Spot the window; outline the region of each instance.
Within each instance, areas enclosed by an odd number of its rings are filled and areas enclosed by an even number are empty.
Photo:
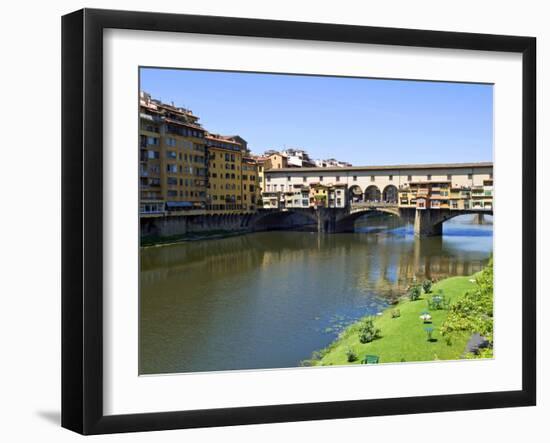
[[[177,157],[177,153],[174,151],[166,151],[166,157],[169,159],[176,159]]]
[[[170,173],[177,173],[177,165],[173,164],[167,164],[167,172]]]
[[[149,145],[158,146],[159,144],[159,139],[156,137],[147,137],[147,144]]]
[[[336,176],[336,182],[339,182],[340,180],[340,176]]]
[[[353,181],[357,181],[357,176],[353,176]]]
[[[370,179],[371,182],[374,182],[375,181],[375,177],[373,176],[371,176]]]
[[[289,176],[287,176],[287,181],[291,181],[291,177]]]
[[[389,175],[389,180],[392,181],[393,179],[393,175]]]
[[[468,178],[470,181],[473,177],[473,174],[468,174]]]
[[[167,196],[170,197],[177,197],[178,193],[177,190],[168,190],[167,192]]]
[[[407,181],[410,181],[408,182],[412,181],[412,176],[410,175],[407,176]]]
[[[319,176],[319,181],[323,181],[323,176]]]
[[[178,183],[178,179],[173,177],[168,177],[167,180],[167,184],[170,185],[177,185]]]
[[[307,176],[306,178],[304,175],[303,180],[304,183],[307,182]]]
[[[148,151],[148,159],[159,159],[160,157],[160,155],[158,151]]]
[[[429,173],[427,176],[427,180],[430,181],[432,177]]]
[[[452,175],[448,174],[447,176],[447,180],[450,181],[452,181]]]
[[[165,145],[171,147],[175,147],[176,145],[176,139],[168,137],[166,138],[165,139]]]
[[[271,178],[272,177],[268,176],[266,178],[267,182],[270,182]]]

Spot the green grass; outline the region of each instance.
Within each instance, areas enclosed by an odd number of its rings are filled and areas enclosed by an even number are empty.
[[[450,346],[438,331],[447,316],[448,310],[428,310],[427,296],[423,293],[420,299],[416,301],[403,300],[396,305],[390,307],[375,319],[375,326],[381,329],[381,338],[365,344],[360,343],[357,330],[360,322],[356,322],[348,327],[337,340],[319,353],[320,359],[308,361],[313,365],[339,365],[360,364],[366,354],[378,355],[381,363],[413,361],[453,360],[461,358],[469,338],[470,334],[461,335],[453,339]],[[475,277],[451,277],[434,284],[432,288],[432,293],[436,293],[439,289],[443,290],[445,296],[450,298],[451,302],[469,290],[474,289],[476,283],[470,282]],[[424,324],[420,316],[424,311],[428,311],[432,317],[432,324]],[[357,361],[348,363],[346,353],[349,348],[359,357]],[[433,327],[432,342],[428,341],[426,330],[427,325]],[[392,309],[399,309],[400,317],[392,318],[391,313]]]

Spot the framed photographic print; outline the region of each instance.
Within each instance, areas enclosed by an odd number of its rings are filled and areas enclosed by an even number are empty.
[[[535,79],[535,38],[250,19],[84,9],[62,17],[63,165],[62,426],[83,434],[92,434],[535,405],[536,398],[535,275],[536,248]]]

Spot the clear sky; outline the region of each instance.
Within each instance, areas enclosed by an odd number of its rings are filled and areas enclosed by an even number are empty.
[[[206,129],[213,133],[242,135],[254,153],[262,153],[268,149],[301,148],[307,150],[312,158],[336,158],[357,165],[373,165],[413,163],[491,161],[493,146],[493,87],[489,85],[311,76],[218,72],[147,68],[141,70],[141,82],[140,89],[165,102],[191,109]]]

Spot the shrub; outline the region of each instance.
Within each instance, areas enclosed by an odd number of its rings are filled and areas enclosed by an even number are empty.
[[[391,316],[392,318],[396,318],[400,317],[400,310],[398,309],[393,309],[391,312]]]
[[[432,285],[432,281],[428,279],[427,279],[423,281],[422,286],[425,293],[427,294],[431,292]]]
[[[361,343],[368,343],[380,337],[380,329],[374,326],[374,322],[372,318],[366,318],[361,324],[358,330],[359,334],[359,339]]]
[[[357,354],[350,348],[349,347],[346,351],[347,361],[349,362],[353,362],[357,360],[358,358]]]
[[[419,299],[421,294],[421,289],[419,285],[417,284],[415,284],[411,286],[408,291],[408,296],[411,301],[415,301]]]
[[[493,264],[491,259],[489,263],[476,279],[476,285],[475,289],[466,293],[449,306],[449,313],[444,323],[441,327],[440,332],[448,342],[452,341],[455,335],[466,333],[478,333],[488,341],[490,349],[492,348],[493,338]],[[492,351],[486,351],[485,354],[489,354]]]
[[[391,294],[389,298],[388,299],[389,304],[393,305],[397,305],[399,302],[399,296],[395,294]]]

